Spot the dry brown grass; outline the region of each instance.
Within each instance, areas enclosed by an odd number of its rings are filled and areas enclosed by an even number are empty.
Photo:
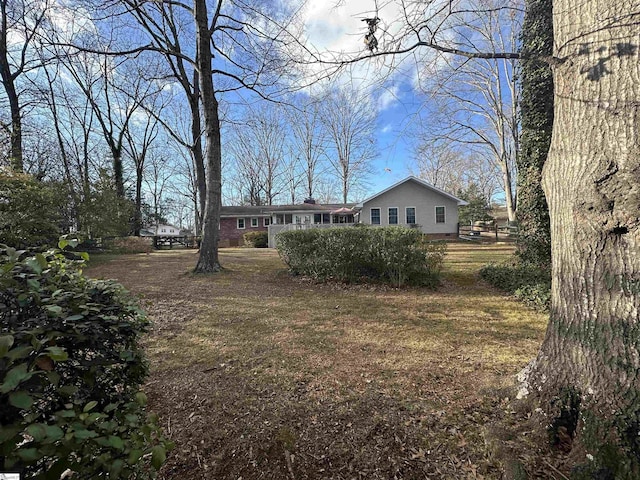
[[[159,413],[164,426],[177,445],[160,477],[176,479],[336,479],[501,478],[500,468],[485,445],[484,427],[496,419],[502,404],[496,393],[501,386],[513,384],[513,376],[536,354],[547,320],[479,281],[477,271],[485,262],[501,260],[512,252],[512,247],[451,244],[446,259],[443,286],[437,290],[314,284],[289,275],[273,249],[222,249],[223,273],[197,277],[189,272],[197,260],[194,251],[169,251],[123,256],[89,270],[89,275],[115,278],[140,295],[156,327],[145,343],[153,371],[146,387],[152,408]]]

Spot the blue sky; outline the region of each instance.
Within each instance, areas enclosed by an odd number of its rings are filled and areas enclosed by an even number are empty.
[[[383,189],[409,175],[412,166],[411,129],[415,122],[416,113],[423,107],[422,100],[417,97],[415,90],[417,73],[413,62],[403,62],[398,58],[387,57],[365,60],[355,64],[342,74],[344,83],[357,84],[371,99],[371,108],[378,112],[376,134],[380,156],[373,162],[369,185],[370,193]],[[381,46],[392,39],[401,27],[397,19],[401,18],[398,2],[377,2],[373,0],[325,1],[309,1],[303,14],[307,42],[323,54],[339,53],[345,57],[367,54],[363,39],[367,29],[362,19],[377,15],[382,19],[376,34]]]

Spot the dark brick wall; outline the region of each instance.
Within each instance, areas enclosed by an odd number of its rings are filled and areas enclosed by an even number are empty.
[[[257,231],[266,231],[269,229],[263,226],[263,218],[258,218],[258,227],[251,227],[251,217],[245,217],[245,229],[237,229],[237,218],[222,218],[220,222],[220,238],[219,247],[227,247],[240,246],[244,244],[243,235],[248,232]]]

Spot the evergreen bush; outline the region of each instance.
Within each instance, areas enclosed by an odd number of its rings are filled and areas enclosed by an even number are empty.
[[[82,260],[60,249],[37,253],[0,246],[0,425],[0,471],[20,471],[28,478],[57,480],[66,469],[75,473],[72,478],[149,478],[163,464],[169,444],[162,435],[155,418],[145,412],[146,397],[139,389],[149,370],[137,341],[148,325],[144,314],[122,286],[112,281],[93,280],[82,276],[80,268],[88,256],[82,253]],[[59,246],[64,249],[68,242],[63,240]]]
[[[481,277],[494,286],[511,294],[524,303],[533,308],[540,311],[548,311],[550,306],[551,273],[549,269],[543,268],[538,265],[531,263],[525,263],[518,261],[513,261],[500,264],[490,264],[483,267],[480,271]]]
[[[243,235],[245,246],[256,248],[266,248],[268,245],[268,232],[264,231],[254,231],[252,232],[248,232]]]
[[[439,281],[439,276],[446,250],[446,244],[439,242],[427,242],[420,230],[401,227],[362,227],[360,228],[344,228],[312,229],[282,232],[276,238],[278,252],[293,274],[308,276],[318,281],[367,282],[371,281],[391,284],[395,286],[412,285],[436,286]]]

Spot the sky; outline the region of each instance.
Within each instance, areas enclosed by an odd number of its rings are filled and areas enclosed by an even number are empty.
[[[410,174],[413,162],[409,134],[412,121],[423,102],[415,95],[416,72],[404,64],[395,70],[389,68],[391,64],[390,59],[376,58],[357,63],[348,71],[344,73],[344,81],[353,84],[355,78],[371,99],[373,107],[378,113],[377,130],[376,134],[380,155],[373,163],[369,184],[369,193],[373,193],[389,186]],[[364,37],[368,29],[362,19],[377,16],[382,19],[376,35],[380,44],[392,38],[397,31],[392,21],[400,17],[397,2],[377,2],[373,0],[352,0],[338,1],[315,0],[308,3],[303,15],[308,42],[320,52],[343,52],[348,55],[367,54]],[[386,78],[381,87],[381,76]],[[397,64],[397,59],[392,61]]]

